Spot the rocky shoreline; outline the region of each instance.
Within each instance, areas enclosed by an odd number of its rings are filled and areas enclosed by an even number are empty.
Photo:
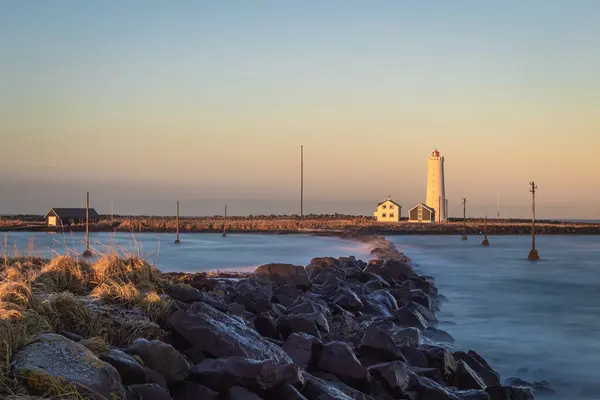
[[[88,273],[95,278],[79,278],[72,264],[66,269],[44,267],[32,276],[30,305],[22,308],[21,313],[34,312],[49,320],[49,328],[14,349],[7,377],[15,380],[21,393],[12,399],[32,399],[36,395],[58,398],[173,400],[211,399],[368,400],[414,399],[433,400],[524,400],[533,398],[535,390],[526,382],[510,380],[502,386],[499,375],[476,351],[450,351],[451,335],[436,328],[440,295],[432,280],[414,272],[409,259],[384,238],[362,236],[372,247],[373,260],[363,262],[352,257],[332,258],[314,258],[307,267],[287,264],[262,265],[252,273],[158,273],[146,264],[127,261],[108,266],[91,265]],[[79,297],[70,299],[85,308],[85,319],[95,312],[108,318],[123,315],[123,322],[113,322],[113,332],[95,335],[78,321],[73,310],[58,312],[60,304],[52,294],[34,293],[42,282],[64,283],[67,275],[76,281],[93,282],[91,286],[82,285]],[[124,287],[130,284],[140,290],[134,301],[125,302]],[[11,267],[6,262],[1,270],[5,286]],[[143,318],[150,319],[155,327],[141,329]],[[148,288],[160,294],[149,304]],[[14,301],[0,292],[2,302]],[[137,322],[124,328],[128,318]],[[110,282],[118,282],[117,287],[109,290]],[[73,281],[63,288],[73,291]],[[538,383],[537,390],[548,389]]]

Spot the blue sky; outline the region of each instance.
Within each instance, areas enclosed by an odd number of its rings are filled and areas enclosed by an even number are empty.
[[[389,194],[407,206],[425,200],[426,157],[437,147],[447,159],[447,190],[452,212],[459,213],[458,198],[469,197],[475,212],[495,214],[497,193],[518,214],[527,212],[527,184],[532,178],[540,182],[540,212],[555,216],[600,217],[595,207],[600,188],[589,184],[600,177],[593,157],[581,157],[585,150],[600,145],[600,76],[600,23],[600,2],[592,1],[217,1],[55,1],[39,2],[22,0],[0,2],[0,137],[4,153],[0,160],[1,213],[40,212],[57,205],[77,205],[86,190],[92,190],[106,208],[111,198],[127,212],[167,213],[161,202],[184,197],[197,215],[220,212],[220,201],[239,201],[239,214],[263,211],[294,212],[297,193],[298,146],[305,144],[307,208],[312,212],[341,210],[369,214],[373,205]],[[30,196],[31,188],[44,191],[44,196]]]

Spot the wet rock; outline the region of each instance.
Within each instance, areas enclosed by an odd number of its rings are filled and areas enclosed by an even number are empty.
[[[257,284],[249,280],[241,280],[234,285],[233,289],[232,300],[244,305],[247,310],[257,314],[271,310],[271,293],[269,289],[263,286]]]
[[[233,386],[241,386],[257,393],[261,393],[286,384],[301,387],[304,383],[304,378],[298,366],[291,363],[278,363],[273,360],[256,360],[239,357],[228,357],[230,358],[208,359],[192,368],[190,377],[199,383],[219,392],[224,392]]]
[[[432,368],[428,368],[409,366],[410,371],[415,374],[421,376],[428,378],[432,380],[441,385],[444,385],[443,377],[438,369]]]
[[[206,359],[206,357],[202,351],[202,348],[200,348],[193,346],[195,347],[191,347],[184,350],[183,353],[191,363],[195,364],[199,363],[205,359]]]
[[[263,400],[257,394],[239,386],[234,386],[227,391],[226,398],[228,400]]]
[[[309,400],[354,400],[353,398],[347,395],[336,387],[331,383],[318,378],[306,373],[304,373],[306,384],[302,392],[305,397]]]
[[[437,329],[432,327],[429,327],[423,331],[422,334],[426,338],[435,342],[444,343],[454,343],[455,341],[453,337],[448,333],[442,330]]]
[[[415,289],[417,289],[422,290],[425,294],[429,295],[434,296],[438,294],[438,290],[435,286],[434,283],[426,279],[421,277],[414,276],[410,279],[414,285]]]
[[[408,346],[413,347],[417,346],[422,342],[421,335],[420,331],[416,328],[402,328],[404,329],[399,329],[394,332],[393,336],[395,343],[401,346]]]
[[[417,348],[410,346],[401,346],[400,350],[404,357],[408,365],[412,367],[421,368],[429,368],[428,360],[424,353]]]
[[[369,319],[373,317],[373,316],[378,317],[391,317],[392,315],[387,307],[382,303],[367,296],[361,296],[360,299],[363,303],[364,307],[362,311],[365,314],[364,319]]]
[[[461,390],[453,392],[455,393],[453,394],[461,400],[489,400],[490,398],[489,394],[483,390]]]
[[[133,342],[126,350],[127,354],[137,355],[144,361],[145,365],[163,375],[168,385],[185,380],[189,373],[190,366],[184,357],[171,345],[155,340],[149,341],[142,338]]]
[[[342,310],[339,314],[334,316],[332,323],[329,324],[330,328],[330,333],[345,338],[350,336],[354,334],[360,330],[359,326],[357,322],[352,314],[344,310]]]
[[[195,347],[214,358],[227,357],[245,357],[260,360],[272,359],[278,362],[290,362],[291,360],[283,350],[263,337],[255,331],[237,320],[203,303],[196,303],[186,311],[179,311],[171,315],[168,319],[168,324],[172,329],[175,342],[184,347]]]
[[[474,371],[481,377],[486,386],[500,386],[500,377],[498,373],[492,369],[483,365],[476,359],[470,355],[464,352],[459,351],[453,354],[455,359],[464,361]]]
[[[147,377],[147,382],[145,383],[153,383],[158,385],[165,389],[169,389],[165,379],[162,374],[158,373],[158,372],[146,367],[145,366],[145,370]]]
[[[336,286],[342,282],[346,280],[346,274],[344,270],[338,269],[326,269],[316,272],[312,279],[313,283],[320,285],[331,286],[331,285]]]
[[[457,396],[436,382],[428,378],[411,373],[411,381],[410,379],[409,389],[414,391],[419,395],[418,399],[437,400],[460,400]]]
[[[199,292],[199,297],[197,301],[199,301],[207,304],[222,312],[227,312],[229,308],[229,304],[221,297],[215,293],[207,292]]]
[[[441,373],[446,383],[453,385],[455,384],[455,378],[458,367],[455,359],[450,351],[442,347],[430,345],[423,345],[419,347],[427,359],[429,367],[438,369]]]
[[[241,304],[237,303],[233,303],[228,306],[228,311],[231,315],[236,316],[240,316],[240,317],[246,312],[245,307]]]
[[[333,373],[344,381],[359,381],[368,380],[370,377],[368,370],[363,366],[347,343],[334,341],[324,345],[317,360],[316,367],[321,370]]]
[[[456,381],[458,389],[467,389],[482,390],[486,388],[486,385],[482,379],[466,362],[462,360],[458,360],[456,363],[457,367],[456,374]]]
[[[354,312],[363,310],[364,306],[357,294],[350,289],[346,287],[340,287],[331,295],[331,301],[335,304],[348,311]]]
[[[403,355],[399,345],[394,341],[393,336],[394,332],[393,328],[393,324],[372,324],[363,333],[360,343],[360,348],[361,356],[368,357],[379,361],[379,362],[403,359]]]
[[[403,361],[395,361],[374,365],[369,367],[368,370],[373,378],[382,382],[387,391],[394,396],[399,397],[404,395],[410,383],[410,369]]]
[[[129,399],[144,400],[173,400],[173,399],[167,390],[156,384],[137,384],[135,385],[130,385],[127,389],[128,393],[127,398]]]
[[[491,400],[530,400],[534,399],[534,392],[532,388],[522,387],[500,386],[488,386],[485,390],[489,395]]]
[[[106,398],[125,398],[125,390],[122,385],[118,371],[111,365],[99,359],[89,350],[82,345],[57,334],[43,334],[22,348],[14,355],[11,365],[11,372],[22,378],[23,382],[32,392],[39,393],[47,392],[58,379],[74,386],[81,394],[95,400],[102,400]]]
[[[306,370],[312,362],[314,350],[319,350],[322,346],[321,342],[317,337],[302,333],[293,333],[287,339],[282,348],[291,358],[294,362],[302,368]]]
[[[262,313],[257,316],[254,322],[255,327],[257,332],[263,336],[277,340],[281,340],[281,336],[277,328],[277,322],[275,318],[268,313]]]
[[[343,286],[349,289],[359,296],[363,296],[367,295],[371,292],[370,291],[364,284],[356,282],[347,281],[343,283]],[[337,288],[337,286],[332,289],[333,290],[328,293],[330,293]]]
[[[284,305],[286,307],[291,307],[296,304],[299,298],[302,294],[302,291],[295,286],[289,285],[284,285],[278,286],[273,290],[273,301],[280,304]]]
[[[413,310],[406,306],[393,312],[394,319],[399,325],[409,327],[414,327],[423,330],[427,329],[427,322],[419,312]]]
[[[263,283],[271,283],[277,285],[291,285],[306,290],[310,288],[312,283],[304,267],[290,264],[267,264],[258,267],[252,275],[252,278],[257,281]]]
[[[419,313],[425,320],[429,326],[433,326],[438,325],[438,321],[433,311],[430,310],[426,308],[421,305],[411,301],[407,305],[408,308],[414,311]]]
[[[110,364],[118,371],[124,385],[144,384],[148,382],[148,379],[145,367],[140,364],[137,360],[130,355],[120,350],[113,348],[111,348],[108,353],[100,358],[101,360]]]
[[[310,299],[309,301],[303,300],[295,304],[287,310],[288,314],[309,314],[315,312],[319,312],[323,314],[327,318],[331,318],[331,311],[328,305],[323,300],[317,299]]]
[[[395,298],[386,290],[377,290],[370,293],[368,297],[382,304],[391,312],[398,309],[398,305]]]
[[[288,384],[286,384],[281,391],[279,398],[287,400],[309,400],[301,394],[296,388]]]
[[[171,387],[170,393],[174,400],[217,400],[219,397],[219,393],[210,389],[206,387],[193,382],[188,381],[184,381],[178,383]]]
[[[282,337],[285,339],[293,333],[305,333],[316,337],[320,339],[321,338],[321,334],[314,320],[314,319],[306,317],[306,315],[300,314],[295,315],[290,315],[282,317],[277,320],[277,328]]]
[[[524,387],[532,388],[535,394],[541,394],[548,395],[555,394],[555,391],[551,383],[547,381],[538,381],[533,383],[523,380],[519,378],[512,377],[505,380],[504,384],[505,386]]]
[[[176,283],[169,288],[168,294],[172,299],[186,303],[191,303],[195,301],[199,301],[200,294],[199,290],[187,284],[181,283]]]
[[[365,270],[367,272],[371,272],[380,276],[387,280],[389,282],[401,282],[408,279],[414,275],[412,268],[408,265],[402,262],[397,260],[390,259],[380,263],[369,263]]]

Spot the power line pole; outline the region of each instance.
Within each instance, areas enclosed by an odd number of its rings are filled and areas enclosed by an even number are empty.
[[[529,183],[531,187],[530,191],[532,194],[532,247],[528,256],[528,260],[532,261],[536,261],[540,260],[539,252],[536,248],[535,235],[535,196],[536,190],[538,187],[533,181]]]
[[[466,207],[467,199],[465,198],[463,198],[463,228],[462,241],[467,240],[466,229]]]
[[[303,145],[301,145],[301,203],[300,201],[301,211],[300,216],[303,217]]]
[[[91,257],[92,255],[90,250],[89,241],[89,204],[90,202],[89,191],[87,192],[86,211],[86,249],[81,256],[86,257]]]
[[[180,244],[179,227],[180,224],[179,219],[179,202],[177,199],[176,208],[176,239],[174,242],[174,244]]]

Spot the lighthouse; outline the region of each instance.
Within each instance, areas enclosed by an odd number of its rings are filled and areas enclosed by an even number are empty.
[[[447,210],[445,192],[444,167],[444,157],[440,156],[439,152],[436,148],[428,159],[428,169],[427,186],[426,205],[435,210],[435,221],[440,223],[447,221]]]

